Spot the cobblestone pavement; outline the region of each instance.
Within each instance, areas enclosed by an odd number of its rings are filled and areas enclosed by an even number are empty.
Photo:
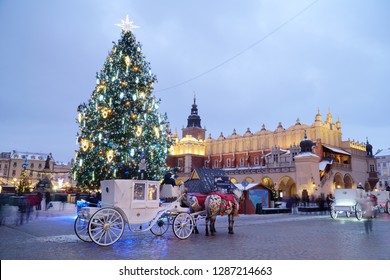
[[[253,215],[241,215],[235,219],[235,235],[229,235],[227,229],[227,217],[218,217],[216,225],[217,232],[215,236],[204,236],[204,220],[199,222],[200,234],[194,234],[185,240],[180,240],[175,237],[171,229],[162,236],[154,236],[150,231],[138,233],[133,233],[127,227],[121,239],[111,246],[101,247],[93,243],[84,242],[78,239],[74,233],[73,226],[75,218],[75,210],[74,205],[67,205],[64,211],[56,209],[40,212],[38,216],[32,215],[32,219],[27,223],[16,225],[14,219],[8,220],[5,225],[0,226],[0,259],[5,260],[126,260],[130,259],[145,260],[199,260],[203,259],[218,260],[367,260],[390,260],[390,216],[386,214],[380,214],[373,222],[373,231],[366,234],[363,220],[359,221],[354,217],[341,217],[333,221],[329,215],[295,215],[287,214]]]

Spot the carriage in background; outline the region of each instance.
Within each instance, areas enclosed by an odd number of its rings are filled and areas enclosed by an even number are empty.
[[[120,239],[127,224],[131,231],[150,231],[157,235],[162,235],[167,231],[171,223],[174,235],[180,239],[186,239],[191,235],[194,229],[198,215],[204,214],[204,211],[192,213],[188,213],[188,208],[182,207],[181,203],[182,197],[180,196],[174,201],[166,203],[160,203],[160,183],[156,181],[136,180],[107,180],[101,182],[102,201],[101,202],[102,208],[94,207],[83,207],[79,212],[74,224],[74,229],[77,236],[82,240],[88,242],[93,242],[101,246],[107,246],[113,244]]]
[[[330,215],[334,220],[341,214],[345,213],[346,217],[350,217],[353,213],[359,221],[362,217],[362,209],[359,201],[364,200],[365,196],[364,190],[360,189],[335,189],[333,203],[331,204]]]
[[[330,214],[333,219],[336,219],[340,214],[345,213],[346,217],[353,215],[359,220],[363,217],[365,211],[363,206],[365,201],[369,199],[373,200],[372,204],[374,216],[378,213],[383,209],[383,212],[390,214],[389,205],[389,191],[382,191],[367,193],[362,189],[336,189],[334,193],[334,199],[331,205]]]
[[[384,213],[388,213],[390,216],[390,193],[389,191],[381,190],[382,191],[377,191],[371,192],[371,195],[374,195],[376,198],[376,208],[378,212],[379,213],[383,212]]]

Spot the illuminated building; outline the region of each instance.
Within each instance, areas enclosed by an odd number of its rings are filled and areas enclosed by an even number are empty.
[[[70,187],[73,183],[69,174],[71,166],[71,163],[65,164],[54,161],[53,156],[49,153],[22,152],[13,150],[12,152],[4,152],[0,153],[0,185],[9,185],[18,186],[24,169],[26,170],[26,175],[30,190],[42,179],[46,176],[48,176],[53,184],[53,190],[60,188],[59,183],[66,187]],[[49,166],[45,170],[45,166],[48,156],[50,160],[48,162]]]
[[[226,137],[222,133],[216,140],[210,136],[205,138],[206,130],[201,127],[197,107],[195,98],[187,125],[182,131],[183,135],[180,139],[175,131],[174,137],[175,143],[171,149],[167,162],[171,168],[177,167],[179,171],[178,176],[184,181],[191,176],[191,171],[195,168],[202,168],[223,169],[236,185],[262,186],[269,189],[275,190],[278,196],[287,199],[296,195],[300,196],[304,190],[312,197],[323,197],[333,192],[335,188],[355,188],[361,181],[367,189],[373,189],[377,181],[375,159],[372,155],[372,146],[367,143],[361,143],[349,140],[342,140],[342,128],[340,120],[333,121],[332,114],[328,112],[324,122],[319,110],[315,116],[313,123],[308,125],[301,123],[299,119],[291,126],[285,129],[280,122],[275,130],[266,129],[265,124],[258,132],[253,132],[248,128],[244,134],[240,135],[234,129],[232,134]]]
[[[378,190],[389,190],[390,188],[390,149],[385,149],[377,152],[375,155],[377,166],[379,181],[377,185]]]

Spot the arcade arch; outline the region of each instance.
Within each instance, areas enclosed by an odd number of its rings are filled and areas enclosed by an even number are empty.
[[[280,178],[277,184],[277,188],[281,197],[286,198],[294,197],[297,193],[296,184],[294,180],[290,177],[288,176],[284,176]]]
[[[264,186],[265,187],[269,188],[270,189],[274,189],[272,188],[276,185],[275,184],[271,178],[269,177],[264,177],[260,180],[260,184]]]
[[[347,173],[347,174],[344,175],[344,188],[346,188],[351,189],[353,184],[353,180],[351,175]]]
[[[334,189],[344,188],[344,179],[341,173],[337,173],[334,175],[334,179],[333,181],[334,185]]]

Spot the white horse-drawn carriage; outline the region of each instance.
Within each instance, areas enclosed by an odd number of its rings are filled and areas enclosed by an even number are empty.
[[[381,212],[390,214],[390,192],[382,190],[383,191],[372,192],[371,194],[377,197],[377,209],[379,213]]]
[[[374,216],[382,209],[386,212],[390,214],[389,205],[389,192],[385,191],[374,192],[371,194],[366,192],[362,189],[336,189],[334,193],[334,199],[331,205],[330,216],[335,220],[340,214],[345,213],[346,217],[349,217],[354,214],[359,221],[363,216],[366,210],[365,209],[366,202],[371,199],[372,201],[372,212]]]
[[[102,199],[101,208],[95,207],[83,207],[79,212],[74,224],[74,229],[77,236],[82,240],[88,242],[93,242],[101,246],[109,246],[117,241],[122,237],[126,223],[131,231],[150,231],[157,235],[161,235],[165,233],[171,224],[175,236],[180,239],[186,239],[191,235],[196,225],[196,220],[198,216],[204,214],[204,211],[189,213],[188,208],[182,207],[181,203],[182,197],[180,196],[174,202],[164,203],[160,203],[160,183],[155,181],[119,180],[107,180],[101,182]]]

